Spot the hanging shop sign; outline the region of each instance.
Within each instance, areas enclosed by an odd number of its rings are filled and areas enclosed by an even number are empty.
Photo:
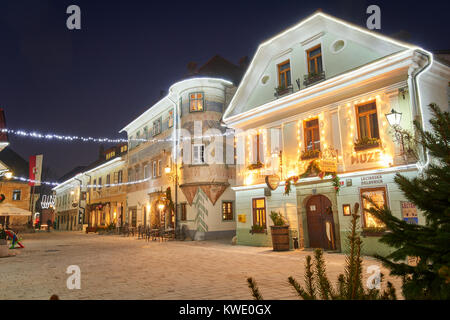
[[[55,206],[55,200],[56,196],[54,195],[43,195],[42,197],[41,204],[41,208],[43,209],[47,209]]]
[[[411,202],[402,201],[401,204],[401,208],[402,216],[403,220],[410,224],[418,224],[417,207]]]
[[[272,190],[276,190],[279,185],[279,184],[281,180],[279,176],[277,175],[268,175],[265,177],[265,181],[268,187]]]

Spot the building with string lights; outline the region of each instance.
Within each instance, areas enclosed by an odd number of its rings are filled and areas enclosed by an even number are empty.
[[[414,178],[430,160],[428,155],[401,140],[401,131],[414,132],[413,120],[419,121],[425,129],[429,128],[430,114],[426,105],[434,102],[447,112],[450,68],[424,49],[383,36],[321,12],[317,12],[260,45],[224,115],[224,123],[237,131],[238,152],[242,157],[237,166],[236,181],[237,243],[247,245],[272,246],[270,213],[274,211],[282,214],[289,224],[290,246],[321,248],[328,250],[345,251],[345,242],[355,202],[367,209],[370,205],[364,196],[369,197],[379,205],[387,205],[395,215],[411,223],[424,223],[424,218],[413,205],[406,200],[393,180],[396,172]],[[363,235],[363,254],[384,253],[389,249],[377,241],[384,230],[382,223],[366,212],[362,212],[358,230]]]

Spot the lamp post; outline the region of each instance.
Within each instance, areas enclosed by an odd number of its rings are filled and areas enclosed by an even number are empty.
[[[389,124],[394,131],[394,135],[396,140],[400,142],[401,146],[401,151],[402,155],[406,161],[406,157],[404,147],[403,135],[401,132],[400,122],[401,122],[402,113],[397,111],[391,108],[391,112],[387,114],[385,114],[387,120]]]

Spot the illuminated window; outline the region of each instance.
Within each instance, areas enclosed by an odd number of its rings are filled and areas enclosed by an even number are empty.
[[[370,198],[378,207],[382,207],[387,204],[386,195],[386,187],[378,187],[374,188],[361,189],[361,193],[362,205],[364,209],[369,209],[374,206],[363,197],[364,196]],[[386,226],[381,221],[376,218],[370,213],[363,210],[364,227],[369,228],[383,228]]]
[[[321,46],[319,45],[307,50],[307,51],[308,73],[313,74],[318,74],[323,72],[322,60],[321,51]]]
[[[203,93],[192,93],[189,95],[190,99],[190,112],[194,112],[203,111],[204,109],[204,98]]]
[[[304,121],[304,127],[305,147],[306,151],[319,150],[320,150],[320,142],[319,123],[318,118],[310,120]]]
[[[123,153],[127,151],[127,145],[123,145],[122,147],[121,145],[121,153]]]
[[[375,101],[361,105],[356,106],[357,122],[358,132],[360,141],[362,139],[372,138],[379,139],[379,131],[377,115],[376,102]]]
[[[186,221],[187,219],[187,207],[186,203],[181,203],[180,206],[181,213],[181,217],[180,220],[182,221]]]
[[[290,61],[288,60],[278,65],[278,72],[279,86],[283,88],[289,87],[291,84],[291,74]]]
[[[257,134],[253,136],[252,137],[252,163],[264,163],[264,152],[263,135],[261,134]]]
[[[168,122],[168,126],[169,128],[173,127],[174,121],[174,111],[172,110],[170,111],[169,112]]]
[[[233,210],[233,202],[231,201],[223,201],[222,204],[222,220],[225,221],[231,221],[234,219]]]
[[[12,200],[18,201],[21,200],[21,190],[13,190]]]
[[[266,211],[265,198],[255,198],[257,199],[252,199],[253,215],[253,224],[256,225],[266,228]]]

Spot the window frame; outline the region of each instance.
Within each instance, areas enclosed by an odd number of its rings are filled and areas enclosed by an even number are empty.
[[[264,227],[265,230],[267,230],[267,202],[266,197],[258,197],[256,198],[252,198],[252,211],[253,225],[259,225],[263,227]],[[256,205],[257,200],[264,200],[264,225],[259,224],[255,223],[257,222],[256,217],[256,210],[261,209],[259,208],[255,208],[255,203]]]
[[[359,140],[361,140],[360,121],[359,122],[360,117],[365,117],[366,121],[366,124],[368,128],[369,134],[367,137],[373,139],[373,130],[370,121],[369,116],[372,114],[376,114],[377,124],[378,136],[379,137],[375,139],[380,139],[380,130],[378,114],[378,109],[377,105],[376,100],[372,100],[367,102],[355,105],[356,120],[358,136]],[[359,111],[359,107],[361,107],[370,104],[375,104],[375,109],[361,113]]]
[[[153,121],[152,133],[152,137],[154,137],[162,133],[162,117],[159,117],[159,118]],[[157,130],[155,129],[156,127],[157,129]],[[157,127],[156,125],[157,123]]]
[[[380,186],[376,187],[360,188],[359,191],[360,196],[362,211],[363,215],[362,216],[362,224],[363,228],[368,228],[367,225],[366,219],[367,217],[367,213],[364,209],[364,201],[366,201],[363,197],[363,193],[366,192],[377,191],[382,190],[383,192],[384,205],[385,205],[389,208],[388,200],[387,195],[387,187],[385,186]],[[384,225],[379,228],[385,228],[385,225]]]
[[[222,211],[222,221],[227,222],[235,221],[235,204],[233,200],[222,200],[222,207],[221,205]],[[231,219],[224,219],[224,204],[226,203],[230,203],[231,205],[231,212],[226,214],[231,214]]]
[[[201,144],[193,144],[192,147],[192,164],[195,165],[200,165],[205,164],[205,159],[204,155],[205,151],[205,144],[203,143]],[[200,149],[199,149],[200,151],[202,146],[203,148],[203,152],[201,150],[200,152],[198,155],[199,156],[199,160],[197,163],[195,160],[196,151],[195,153],[195,147],[200,147]],[[202,153],[203,153],[203,157],[202,157]],[[204,161],[199,161],[202,160]],[[200,158],[204,158],[202,159]]]
[[[154,160],[152,162],[152,177],[155,178],[157,177],[157,162],[158,161]]]
[[[13,190],[12,196],[12,200],[15,201],[19,201],[21,200],[22,190],[18,189],[14,189],[16,190]],[[18,195],[18,197],[16,197],[14,196]]]
[[[160,158],[157,162],[157,173],[158,177],[161,177],[162,175],[162,161]]]
[[[283,75],[285,81],[285,85],[286,83],[285,88],[291,87],[292,83],[291,79],[292,75],[292,70],[290,64],[290,59],[289,59],[277,64],[278,85],[279,86],[281,86],[281,79]],[[285,64],[289,64],[289,68],[285,70],[282,71],[280,70],[282,66],[287,65]],[[288,71],[290,74],[289,78],[288,80],[287,73]]]
[[[321,151],[320,136],[320,126],[318,117],[310,119],[305,119],[303,122],[303,126],[304,142],[305,146],[304,147],[304,151],[310,151],[306,148],[308,147],[307,134],[308,131],[311,131],[311,136],[313,141],[314,139],[314,129],[316,129],[317,128],[319,136],[319,146],[317,150]],[[307,122],[310,122],[315,120],[317,120],[317,126],[311,127],[308,128],[306,125]],[[316,150],[314,141],[311,142],[313,142],[312,145],[313,146],[312,151]]]
[[[314,73],[319,74],[317,59],[320,57],[320,58],[322,62],[322,73],[323,71],[323,64],[322,53],[321,44],[318,44],[306,50],[307,58],[308,75],[312,73],[310,69],[310,61],[314,59],[315,71]],[[310,53],[319,48],[320,48],[320,54],[316,55],[312,57],[311,58]]]
[[[189,112],[193,113],[194,112],[204,112],[205,110],[205,99],[204,92],[198,91],[200,92],[193,92],[189,93]],[[198,98],[196,98],[192,99],[191,95],[193,95],[197,96],[197,94],[201,94],[203,96],[201,97],[202,105],[202,109],[200,110],[193,110],[192,107],[192,101],[196,100],[196,101],[201,99]]]
[[[180,205],[180,221],[187,221],[187,202],[181,202]]]

